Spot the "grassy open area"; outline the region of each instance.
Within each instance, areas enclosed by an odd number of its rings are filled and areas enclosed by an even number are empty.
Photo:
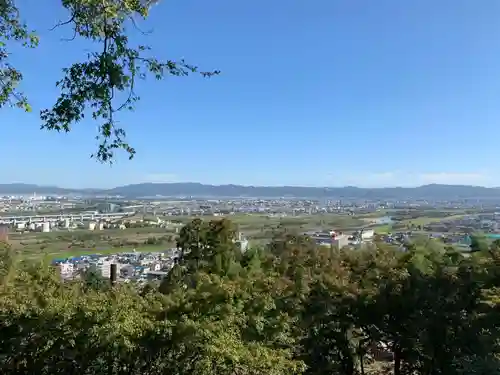
[[[9,241],[14,249],[27,258],[32,258],[46,256],[53,258],[64,258],[95,253],[108,254],[130,251],[134,248],[138,251],[155,251],[164,250],[175,246],[177,233],[174,225],[170,228],[145,227],[141,228],[131,228],[123,230],[115,229],[107,229],[100,231],[77,230],[73,231],[60,230],[47,233],[32,232],[26,233],[10,233]],[[366,222],[362,218],[344,214],[325,214],[313,215],[285,216],[254,214],[240,214],[225,216],[237,226],[239,231],[253,243],[264,243],[270,240],[276,232],[287,231],[297,233],[332,230],[353,231],[365,226]],[[176,217],[169,220],[187,224],[194,217]],[[223,218],[219,217],[204,217],[201,219],[208,220]]]
[[[311,215],[285,216],[258,214],[238,214],[234,215],[219,216],[218,218],[226,218],[232,221],[245,236],[251,239],[264,239],[271,238],[273,231],[286,229],[292,231],[300,232],[330,230],[334,229],[347,231],[359,229],[365,225],[364,220],[347,214],[325,214]],[[172,221],[178,221],[183,223],[187,223],[193,219],[192,217],[177,217]],[[209,220],[214,217],[206,217],[202,219]]]
[[[332,230],[353,231],[360,228],[364,225],[364,221],[349,215],[331,214],[322,214],[318,215],[312,215],[290,216],[283,217],[262,215],[232,215],[227,218],[236,224],[241,232],[250,240],[265,241],[273,237],[274,233],[285,230],[292,232],[300,233],[312,231],[321,231]]]
[[[395,228],[405,227],[411,224],[418,226],[424,226],[429,224],[447,221],[460,219],[467,215],[464,214],[458,214],[445,217],[421,217],[405,220],[395,222],[391,224],[386,224],[374,227],[375,233],[382,234],[388,233],[396,230]]]
[[[136,250],[141,251],[158,251],[167,249],[175,246],[177,233],[174,225],[169,228],[148,227],[140,228],[131,228],[123,230],[115,229],[108,229],[101,231],[92,231],[84,230],[66,231],[62,230],[45,233],[10,233],[9,242],[23,257],[30,258],[45,256],[52,258],[64,258],[96,253],[107,254]],[[283,230],[298,233],[314,231],[339,230],[349,232],[366,226],[371,218],[377,218],[372,215],[364,215],[357,217],[345,214],[329,214],[286,216],[255,214],[239,214],[225,216],[237,225],[239,231],[253,243],[264,243],[270,240],[274,234]],[[410,224],[421,226],[436,222],[461,218],[463,214],[444,217],[428,217],[424,216],[400,221],[396,223],[379,225],[372,228],[379,234],[401,230]],[[194,217],[175,217],[170,220],[188,224]],[[203,217],[204,221],[224,217]]]
[[[463,218],[466,215],[462,214],[456,214],[458,215],[454,215],[448,216],[444,218],[439,218],[423,217],[409,220],[405,220],[401,223],[407,224],[422,225],[422,226],[434,223],[445,221],[455,220]]]
[[[390,224],[385,224],[379,226],[373,227],[375,233],[378,234],[384,234],[388,233],[392,231],[392,225]]]
[[[34,254],[24,254],[23,259],[45,258],[49,260],[59,259],[63,259],[87,255],[92,255],[97,254],[104,255],[121,253],[132,252],[135,250],[137,252],[158,252],[163,251],[168,249],[169,247],[164,246],[160,245],[142,245],[144,246],[133,248],[135,247],[112,248],[112,247],[100,249],[77,249],[65,251],[52,251],[55,249],[46,249],[42,252]]]
[[[175,246],[176,238],[176,232],[165,228],[132,228],[124,230],[116,230],[90,231],[86,230],[72,231],[55,231],[47,233],[30,232],[26,233],[9,233],[9,243],[23,258],[33,258],[47,256],[54,258],[64,258],[94,253],[109,254],[133,250],[134,248],[138,251],[155,251],[164,250]]]

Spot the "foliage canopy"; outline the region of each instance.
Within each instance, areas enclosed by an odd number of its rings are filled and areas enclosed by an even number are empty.
[[[234,240],[234,228],[228,220],[206,222],[195,220],[180,231],[178,246],[182,253],[173,269],[160,285],[149,285],[145,288],[130,284],[102,285],[99,278],[91,273],[80,280],[62,282],[52,267],[43,264],[19,263],[7,246],[2,250],[0,261],[0,368],[1,374],[54,374],[74,372],[80,374],[274,374],[337,374],[342,375],[381,374],[410,375],[498,374],[500,370],[500,255],[497,244],[467,256],[437,245],[409,246],[406,253],[380,242],[359,250],[318,247],[309,238],[286,233],[279,235],[266,247],[252,248],[242,254]]]

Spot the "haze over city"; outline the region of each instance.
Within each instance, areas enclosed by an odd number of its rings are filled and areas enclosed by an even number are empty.
[[[79,184],[74,182],[66,185],[57,183],[57,180],[48,180],[43,177],[37,180],[33,179],[36,173],[28,180],[16,180],[8,181],[4,183],[34,183],[39,185],[81,189],[82,188],[111,188],[122,185],[146,183],[177,183],[194,182],[215,185],[227,185],[232,184],[248,186],[286,186],[337,187],[354,186],[364,188],[407,187],[414,187],[431,184],[458,185],[493,187],[500,187],[500,179],[494,174],[485,172],[481,173],[418,173],[388,172],[376,173],[367,172],[359,175],[338,176],[328,175],[310,182],[300,178],[300,174],[296,179],[289,180],[280,178],[263,180],[249,176],[244,179],[222,179],[202,181],[197,181],[171,174],[154,173],[143,176],[119,175],[115,179],[104,182],[92,184],[92,180]],[[109,173],[109,176],[114,176],[114,173]]]

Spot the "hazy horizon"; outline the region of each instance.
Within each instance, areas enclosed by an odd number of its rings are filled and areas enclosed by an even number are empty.
[[[392,189],[396,188],[407,189],[418,188],[424,186],[430,186],[434,185],[445,186],[455,186],[472,187],[492,189],[499,188],[499,186],[487,186],[464,184],[431,183],[412,186],[399,186],[395,185],[391,186],[357,186],[353,185],[333,186],[294,185],[254,185],[232,184],[231,183],[225,184],[213,184],[200,182],[186,181],[180,181],[178,182],[143,182],[119,185],[115,185],[110,187],[100,187],[98,186],[84,187],[66,186],[54,184],[41,184],[25,182],[14,182],[0,183],[0,185],[34,185],[41,188],[55,188],[71,190],[71,189],[78,190],[89,190],[93,189],[98,190],[109,190],[125,186],[149,184],[161,185],[162,184],[195,184],[218,187],[227,186],[249,187],[260,188],[271,188],[290,187],[294,188],[337,189],[349,188],[368,189]]]

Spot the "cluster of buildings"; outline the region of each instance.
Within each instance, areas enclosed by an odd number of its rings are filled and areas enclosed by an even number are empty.
[[[323,214],[334,213],[339,214],[368,213],[375,212],[384,207],[377,203],[364,202],[359,204],[352,204],[348,202],[343,202],[339,200],[320,200],[316,199],[280,198],[271,199],[261,198],[244,198],[210,199],[192,199],[180,200],[176,202],[170,201],[162,201],[150,202],[144,209],[168,216],[210,216],[240,214],[256,214],[269,215],[292,216]]]
[[[167,275],[175,263],[180,254],[179,249],[173,248],[159,252],[138,252],[120,253],[109,255],[101,255],[99,254],[74,257],[67,259],[56,259],[53,263],[58,269],[60,274],[63,279],[72,279],[81,275],[90,269],[96,270],[105,278],[110,278],[113,267],[116,271],[117,281],[128,282],[133,280],[139,282],[151,280],[160,280]],[[248,247],[248,241],[239,233],[235,242],[242,252],[246,251]]]
[[[113,266],[116,270],[117,276],[117,281],[127,282],[134,281],[140,282],[149,280],[162,279],[174,265],[175,260],[179,255],[178,249],[170,249],[163,252],[156,252],[144,253],[140,252],[124,253],[109,255],[92,255],[75,257],[68,259],[56,259],[53,263],[57,267],[62,278],[67,279],[72,279],[80,276],[90,269],[96,270],[105,278],[110,278]]]
[[[380,236],[380,240],[386,243],[394,245],[403,245],[408,244],[411,240],[412,234],[411,230],[407,232],[401,232],[382,234]]]
[[[0,197],[0,213],[18,212],[31,213],[42,211],[48,211],[72,209],[81,206],[78,201],[69,200],[64,197],[56,197],[42,196],[34,194],[32,195],[6,195]]]
[[[363,230],[357,231],[349,235],[340,231],[316,232],[310,232],[305,234],[309,236],[319,245],[336,247],[340,249],[341,248],[352,245],[360,245],[360,244],[372,241],[375,234],[373,229],[367,229]]]
[[[423,229],[429,232],[452,233],[470,233],[480,231],[480,232],[493,233],[500,231],[500,213],[493,213],[489,214],[483,214],[467,215],[460,217],[449,219],[445,219],[439,222],[432,223],[425,225]]]

